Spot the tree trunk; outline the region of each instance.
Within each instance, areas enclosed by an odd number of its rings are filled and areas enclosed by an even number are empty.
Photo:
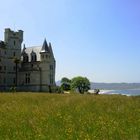
[[[18,79],[17,72],[17,63],[15,63],[16,65],[16,71],[15,84],[17,88],[17,77]]]

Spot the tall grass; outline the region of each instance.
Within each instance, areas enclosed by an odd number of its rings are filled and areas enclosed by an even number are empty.
[[[87,95],[70,95],[60,94],[62,95],[55,94],[51,94],[35,93],[37,94],[29,93],[19,93],[9,94],[5,93],[0,95],[0,140],[48,140],[46,139],[53,140],[69,140],[73,139],[88,140],[123,140],[140,140],[140,97],[129,97],[118,95],[101,95],[97,96]]]

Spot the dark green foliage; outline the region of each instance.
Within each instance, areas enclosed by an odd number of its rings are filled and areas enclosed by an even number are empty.
[[[15,64],[21,63],[20,62],[20,60],[18,58],[14,57],[13,60]]]
[[[70,90],[71,88],[71,80],[65,77],[64,76],[61,80],[61,88],[66,91]]]
[[[85,77],[77,76],[79,77],[74,77],[71,81],[71,88],[76,91],[78,91],[78,92],[83,94],[83,93],[88,91],[90,88],[90,81]]]
[[[17,88],[16,90],[16,87],[11,87],[10,90],[10,92],[14,92],[12,93],[16,92]]]
[[[53,89],[53,93],[64,93],[62,88],[58,86],[55,86]]]

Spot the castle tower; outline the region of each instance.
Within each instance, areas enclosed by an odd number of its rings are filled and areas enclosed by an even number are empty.
[[[11,56],[13,55],[15,57],[19,59],[20,59],[21,53],[21,46],[23,39],[23,31],[22,30],[18,30],[18,32],[15,32],[11,30],[8,28],[5,29],[4,40],[5,42],[8,50],[11,50],[8,55]]]
[[[47,39],[45,39],[42,47],[40,52],[40,56],[42,64],[43,66],[43,62],[46,66],[47,73],[46,74],[48,77],[45,79],[48,81],[43,80],[46,82],[44,83],[49,83],[47,84],[51,86],[53,85],[54,87],[55,83],[55,60],[52,49],[51,44],[50,42],[48,46],[48,44],[46,40]],[[45,73],[43,74],[45,75]]]
[[[5,83],[6,87],[11,86],[17,86],[18,81],[18,77],[17,76],[18,70],[20,66],[21,52],[21,46],[23,39],[23,32],[22,30],[18,30],[17,32],[10,30],[12,29],[6,28],[5,30],[4,37],[4,41],[6,45],[5,54],[5,60],[2,62],[6,63],[4,64],[5,70]]]

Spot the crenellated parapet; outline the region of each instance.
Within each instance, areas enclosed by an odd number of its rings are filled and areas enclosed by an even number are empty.
[[[6,28],[5,31],[4,36],[4,40],[8,45],[13,46],[21,45],[21,44],[23,41],[23,31],[21,30],[16,31],[12,31],[10,28]]]

